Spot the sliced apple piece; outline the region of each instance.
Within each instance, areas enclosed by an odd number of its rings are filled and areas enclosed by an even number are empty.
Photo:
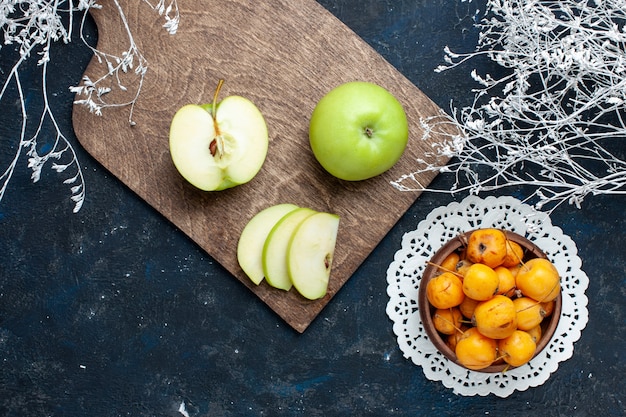
[[[264,277],[262,258],[263,247],[268,236],[271,230],[278,221],[288,213],[299,207],[293,204],[285,203],[271,206],[264,209],[251,218],[244,228],[239,238],[237,250],[237,259],[242,269],[254,284],[259,285]]]
[[[339,226],[339,216],[331,213],[320,212],[306,218],[294,231],[287,248],[287,268],[289,278],[296,290],[304,297],[312,300],[322,298],[327,291]]]
[[[308,208],[299,208],[286,214],[271,230],[265,242],[262,253],[262,260],[263,270],[266,281],[270,286],[288,291],[292,286],[287,269],[287,250],[292,235],[299,224],[307,218],[317,213],[316,211]]]

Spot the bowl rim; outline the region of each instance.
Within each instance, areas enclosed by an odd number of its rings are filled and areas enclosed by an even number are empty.
[[[451,348],[447,345],[433,325],[431,317],[435,308],[429,303],[426,293],[427,282],[434,277],[437,267],[449,254],[466,245],[472,232],[486,228],[479,228],[460,233],[446,243],[434,253],[427,263],[421,278],[418,291],[418,308],[422,324],[430,341],[446,358],[465,369],[472,370],[460,364]],[[542,330],[542,335],[537,345],[533,358],[539,354],[548,344],[554,335],[560,319],[562,307],[562,292],[556,297],[552,314]],[[533,258],[549,259],[547,255],[533,242],[521,235],[511,231],[500,229],[504,232],[508,240],[518,243],[525,249],[524,260],[529,260]],[[497,363],[484,368],[472,371],[487,373],[496,373],[515,368],[506,363]]]

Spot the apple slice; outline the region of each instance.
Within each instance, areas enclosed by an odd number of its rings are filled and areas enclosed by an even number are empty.
[[[326,294],[332,265],[339,225],[339,216],[331,213],[320,212],[306,218],[294,231],[287,248],[287,266],[289,278],[296,290],[304,297],[312,300],[321,298]]]
[[[217,103],[217,97],[223,81],[220,81],[214,96],[213,103],[204,105],[188,104],[179,109],[172,119],[169,136],[170,153],[175,167],[185,179],[198,188],[206,191],[221,190],[248,182],[259,172],[266,158],[269,142],[267,126],[259,109],[249,100],[240,96],[230,96]]]
[[[294,232],[298,225],[307,218],[317,213],[316,211],[308,208],[299,208],[286,214],[271,230],[265,242],[262,253],[262,260],[263,270],[266,281],[270,286],[287,291],[291,289],[292,285],[287,268],[287,251],[289,243]]]
[[[293,204],[285,203],[271,206],[264,209],[257,213],[245,226],[240,236],[237,249],[237,259],[242,269],[254,284],[259,285],[264,277],[262,258],[263,246],[271,230],[278,221],[288,213],[299,207]]]

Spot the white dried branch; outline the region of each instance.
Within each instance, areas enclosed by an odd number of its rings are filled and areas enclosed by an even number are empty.
[[[163,16],[165,20],[163,26],[167,31],[169,33],[173,35],[177,32],[180,20],[180,15],[178,5],[176,0],[169,0],[166,5],[166,0],[158,0],[156,4],[153,5],[149,0],[144,0],[153,10],[157,10],[160,16]]]
[[[451,115],[442,123],[440,118],[422,121],[428,126],[426,140],[439,123],[452,124],[461,134],[448,136],[443,143],[436,143],[428,157],[435,161],[440,157],[453,158],[446,165],[419,160],[420,168],[392,183],[396,188],[406,191],[468,192],[472,194],[519,185],[535,187],[536,208],[552,210],[564,202],[579,206],[587,195],[608,194],[626,194],[626,162],[610,152],[610,146],[626,140],[626,0],[589,1],[571,0],[538,1],[504,0],[488,0],[485,16],[476,24],[480,31],[476,51],[462,54],[445,49],[447,65],[438,67],[436,71],[444,71],[467,63],[479,56],[486,56],[503,69],[504,75],[480,74],[475,68],[469,74],[481,87],[475,90],[473,104],[459,109],[452,107]],[[427,172],[451,172],[456,180],[452,190],[432,190],[417,181],[418,174]]]
[[[132,116],[135,104],[140,94],[147,69],[147,62],[137,47],[122,8],[117,0],[112,0],[122,19],[128,38],[128,49],[117,54],[101,51],[89,45],[84,35],[85,19],[89,10],[102,7],[94,0],[1,0],[0,5],[0,53],[10,44],[19,56],[3,80],[0,89],[0,105],[8,90],[15,91],[20,100],[21,121],[18,145],[7,166],[0,176],[0,202],[3,197],[22,155],[27,156],[32,180],[36,183],[41,177],[43,168],[48,165],[56,172],[69,175],[62,183],[69,185],[75,213],[83,206],[85,195],[85,183],[79,161],[73,147],[59,127],[48,99],[47,78],[51,43],[60,41],[66,43],[71,41],[75,15],[81,14],[80,38],[106,70],[104,75],[95,81],[85,77],[79,86],[69,86],[70,90],[76,94],[76,103],[87,106],[92,113],[99,115],[108,107],[129,107],[129,123],[133,124]],[[27,112],[20,74],[20,70],[33,56],[37,56],[36,65],[42,68],[42,94],[44,105],[39,117],[33,119]],[[165,18],[164,28],[172,35],[177,31],[180,17],[176,0],[172,0],[167,4],[161,0],[155,5],[145,0],[143,1]],[[125,92],[131,88],[132,92],[129,99],[122,102],[107,102],[106,97],[115,89]],[[44,125],[53,127],[51,145],[44,153],[39,145],[43,134],[49,135]],[[26,138],[26,132],[33,129],[29,128],[29,120],[39,120],[31,137]],[[132,88],[123,82],[126,74],[134,75]]]
[[[129,123],[134,126],[133,115],[135,104],[140,94],[148,67],[147,61],[136,44],[124,12],[118,0],[112,0],[120,15],[128,41],[128,49],[118,54],[114,54],[98,50],[89,44],[84,36],[84,25],[87,17],[85,13],[81,25],[81,39],[92,51],[97,60],[106,67],[106,73],[94,81],[85,76],[82,81],[82,85],[70,87],[70,91],[77,93],[75,104],[83,105],[96,115],[101,115],[104,109],[115,107],[129,107]],[[106,95],[112,91],[112,86],[123,92],[129,91],[123,80],[124,74],[131,72],[136,75],[133,95],[127,100],[120,102],[111,102],[106,100]]]

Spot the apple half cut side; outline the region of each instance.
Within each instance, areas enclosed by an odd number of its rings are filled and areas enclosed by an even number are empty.
[[[297,227],[307,218],[317,213],[315,210],[307,208],[299,208],[288,213],[273,227],[268,236],[263,247],[262,256],[262,260],[263,270],[266,281],[270,286],[287,291],[291,289],[293,285],[289,277],[287,266],[287,249],[292,236]]]
[[[296,290],[304,297],[312,300],[321,298],[326,295],[332,265],[339,225],[339,216],[331,213],[319,212],[305,219],[294,232],[289,243],[287,251],[287,266],[289,278]]]
[[[169,142],[171,157],[176,168],[187,181],[201,190],[210,191],[222,190],[249,182],[260,170],[266,158],[269,144],[268,131],[264,118],[258,108],[249,100],[240,96],[230,96],[215,105],[203,105],[189,104],[182,107],[175,114],[170,125]]]
[[[244,228],[239,238],[237,250],[237,259],[242,269],[254,284],[259,285],[264,277],[262,261],[262,255],[263,247],[268,236],[273,227],[288,213],[298,208],[298,206],[288,203],[284,203],[271,206],[264,209],[251,218]]]

